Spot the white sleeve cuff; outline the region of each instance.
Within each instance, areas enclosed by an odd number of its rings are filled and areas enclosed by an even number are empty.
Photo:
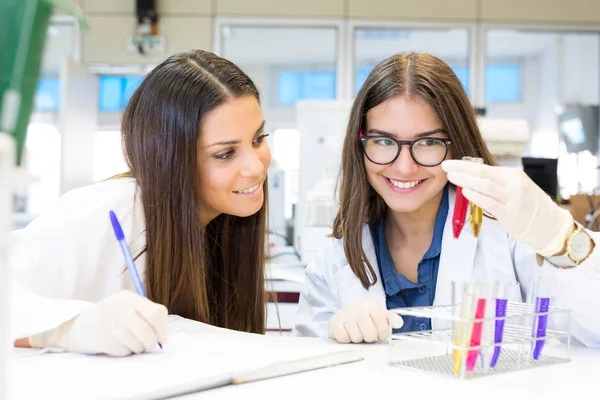
[[[28,337],[34,334],[50,330],[71,319],[93,304],[90,302],[78,300],[74,300],[52,299],[36,295],[13,284],[10,289],[9,306],[9,338],[11,348],[15,339]]]

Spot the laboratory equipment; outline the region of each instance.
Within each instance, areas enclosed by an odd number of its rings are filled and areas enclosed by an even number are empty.
[[[268,170],[268,193],[269,215],[269,230],[273,237],[270,239],[271,243],[281,241],[277,241],[277,237],[282,238],[288,237],[286,231],[287,225],[285,215],[285,172],[276,160],[272,160]],[[284,247],[287,243],[286,239],[282,244]]]
[[[561,138],[564,142],[569,153],[575,153],[587,150],[594,154],[598,153],[600,122],[600,107],[597,105],[578,105],[569,106],[564,112],[559,114],[558,119],[559,129]]]
[[[508,299],[508,294],[510,290],[515,290],[518,286],[515,284],[500,284],[496,293],[495,304],[495,318],[493,331],[494,335],[494,348],[492,358],[490,364],[490,368],[494,368],[500,355],[503,340],[506,311]]]
[[[481,227],[483,220],[483,210],[478,206],[470,201],[469,206],[469,213],[470,225],[474,236],[478,238]],[[465,156],[462,159],[467,161],[476,163],[483,164],[483,158]]]
[[[323,171],[322,177],[306,195],[306,226],[311,227],[322,227],[324,228],[331,227],[336,215],[338,207],[335,198],[335,194],[336,178],[333,174]]]
[[[483,219],[483,214],[482,209],[475,204],[471,202],[469,205],[470,213],[470,223],[471,227],[474,237],[478,237],[481,227]]]
[[[531,134],[528,122],[524,119],[507,119],[479,117],[478,123],[481,133],[486,145],[498,164],[502,166],[515,167],[520,168],[521,160],[521,156],[526,153]]]
[[[466,214],[469,202],[462,193],[462,187],[457,187],[455,203],[452,217],[453,229],[453,238],[458,239],[459,237],[465,222]]]
[[[456,325],[456,330],[454,336],[454,344],[455,346],[452,351],[452,373],[456,376],[460,375],[462,369],[463,359],[465,355],[464,349],[469,338],[469,334],[470,330],[468,321],[471,315],[474,298],[474,289],[466,289],[464,291],[459,313],[460,320]]]
[[[554,297],[552,294],[555,289],[554,286],[558,283],[554,280],[541,276],[537,276],[531,280],[528,292],[528,302],[532,304],[536,312],[536,316],[531,322],[532,328],[531,335],[534,340],[531,346],[531,356],[534,360],[538,360],[542,356],[542,352],[545,351],[546,337],[549,316],[548,312],[550,307],[554,302]]]
[[[541,297],[537,296],[535,304],[535,311],[539,316],[535,318],[536,323],[535,323],[533,331],[536,339],[533,351],[533,359],[537,361],[540,357],[545,342],[545,338],[547,326],[547,322],[548,316],[547,314],[550,302],[550,299],[547,297]]]
[[[472,371],[481,351],[481,343],[483,327],[483,319],[485,318],[486,298],[484,297],[477,297],[476,308],[470,342],[470,348],[466,362],[467,371]]]
[[[462,192],[462,187],[457,187],[456,194],[456,198],[452,217],[453,231],[453,236],[456,240],[459,237],[465,222],[467,206],[469,208],[470,224],[474,236],[478,237],[482,223],[483,215],[482,209],[474,204],[469,202],[464,196]],[[483,164],[483,159],[475,157],[464,156],[462,160]]]
[[[530,177],[532,181],[548,194],[551,198],[556,200],[559,194],[558,185],[558,177],[557,173],[558,163],[557,159],[544,158],[522,157],[522,163],[524,172]]]
[[[496,282],[486,282],[483,291],[476,288],[479,283],[453,283],[453,292],[460,302],[444,306],[401,308],[391,310],[402,316],[411,316],[431,319],[433,329],[426,331],[405,332],[393,334],[390,341],[390,366],[405,368],[467,379],[569,362],[570,356],[571,337],[569,323],[570,315],[568,310],[554,307],[550,304],[547,309],[536,308],[534,303],[505,301],[506,290],[490,290],[490,287],[498,287]],[[543,352],[535,351],[537,343],[543,343]],[[543,331],[538,322],[541,318],[545,323]],[[503,309],[495,313],[498,303]],[[550,326],[559,326],[559,329],[549,329]]]
[[[300,253],[304,261],[309,261],[324,248],[328,242],[326,238],[332,231],[333,220],[338,209],[335,190],[335,180],[337,176],[341,159],[341,153],[350,111],[352,105],[352,101],[328,101],[305,100],[297,102],[296,108],[296,122],[300,135],[300,145],[298,185],[298,203],[295,210],[294,231],[294,244]]]

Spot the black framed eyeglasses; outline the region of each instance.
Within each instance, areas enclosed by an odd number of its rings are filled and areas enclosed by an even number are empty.
[[[379,165],[385,165],[393,163],[398,157],[403,145],[408,145],[411,156],[416,163],[425,167],[431,167],[436,166],[442,163],[448,154],[448,147],[453,141],[449,139],[431,138],[427,137],[421,138],[411,141],[400,141],[390,137],[376,135],[378,136],[361,136],[360,139],[363,144],[365,154],[370,161]]]

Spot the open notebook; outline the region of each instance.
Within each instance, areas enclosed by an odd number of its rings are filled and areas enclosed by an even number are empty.
[[[169,316],[169,342],[155,352],[122,358],[103,356],[90,356],[66,353],[15,352],[9,359],[9,398],[114,399],[158,399],[206,390],[227,385],[243,383],[357,361],[363,359],[354,352],[342,346],[316,340],[266,336],[231,331],[174,316]]]

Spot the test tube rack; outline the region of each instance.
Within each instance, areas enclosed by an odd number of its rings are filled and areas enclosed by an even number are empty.
[[[410,316],[431,319],[433,330],[391,334],[389,364],[393,366],[439,374],[460,379],[467,379],[532,368],[569,362],[570,356],[571,336],[569,330],[569,310],[551,307],[544,313],[537,313],[533,304],[517,302],[508,302],[505,317],[467,318],[460,318],[456,305],[450,306],[441,306],[402,308],[391,310],[403,317]],[[460,323],[464,327],[471,327],[476,323],[481,323],[483,327],[483,336],[478,346],[472,346],[468,339],[456,341]],[[503,337],[500,346],[500,353],[494,366],[490,368],[490,360],[495,349],[498,345],[494,339],[494,329],[497,321],[504,321]],[[562,330],[546,329],[545,334],[540,336],[535,334],[535,321],[539,321],[539,317],[546,315],[551,324],[559,325]],[[537,359],[534,359],[532,350],[535,344],[542,339],[544,344],[543,350]],[[477,360],[472,370],[467,369],[466,360],[470,354],[476,354]]]

